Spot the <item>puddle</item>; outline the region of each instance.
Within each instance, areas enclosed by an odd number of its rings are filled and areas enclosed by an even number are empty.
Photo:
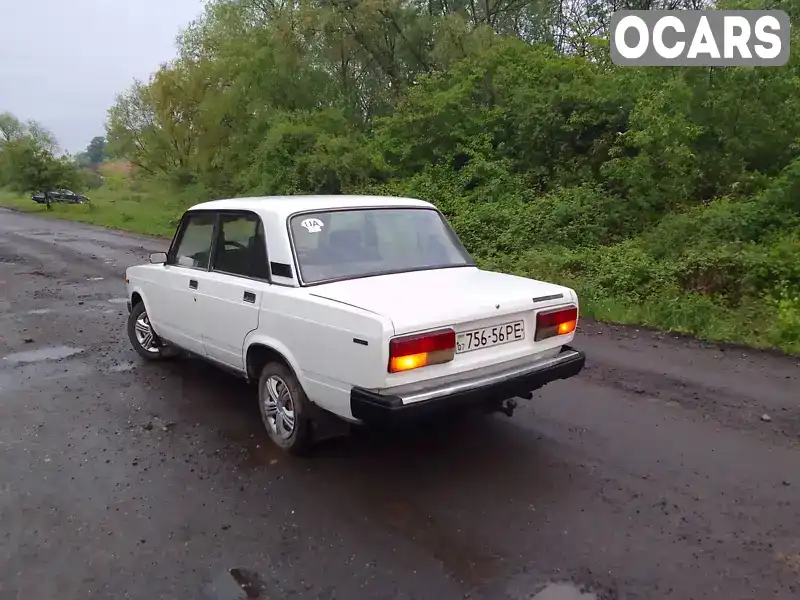
[[[598,595],[589,591],[587,586],[568,581],[552,581],[542,580],[533,573],[524,573],[513,577],[506,589],[509,598],[516,600],[598,600]]]
[[[127,297],[119,297],[117,298],[113,298],[108,300],[109,303],[116,304],[125,304],[129,301]]]
[[[30,389],[41,389],[42,382],[46,380],[70,381],[88,378],[94,372],[92,368],[84,362],[72,361],[53,362],[21,364],[6,372],[0,371],[0,395]]]
[[[74,355],[83,352],[83,349],[64,346],[58,346],[54,347],[47,347],[34,350],[15,353],[5,356],[4,360],[13,364],[32,363],[53,360],[60,360]]]
[[[211,600],[265,598],[268,594],[266,584],[255,571],[239,568],[231,568],[218,576],[212,581],[205,585],[203,589],[203,597]]]
[[[109,369],[110,372],[115,372],[119,373],[132,371],[136,365],[131,362],[124,362],[111,366]]]
[[[27,312],[26,314],[35,315],[48,314],[54,312],[54,310],[49,308],[45,308],[41,309],[36,309],[28,311]]]
[[[530,599],[533,600],[598,600],[595,594],[583,591],[582,588],[570,583],[558,583],[551,584]]]

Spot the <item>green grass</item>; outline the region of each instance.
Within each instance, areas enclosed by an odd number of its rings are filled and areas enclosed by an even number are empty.
[[[690,293],[668,288],[659,289],[658,294],[643,298],[633,298],[621,291],[616,293],[601,285],[591,276],[580,277],[558,269],[545,261],[532,268],[529,261],[517,259],[478,261],[482,267],[561,284],[575,289],[580,301],[581,314],[601,322],[644,327],[693,337],[706,342],[721,343],[780,352],[791,355],[800,355],[800,298],[776,298],[751,299],[734,308],[728,305],[720,298],[708,294]]]
[[[779,350],[788,354],[800,355],[800,299],[788,298],[770,306],[747,304],[734,309],[710,295],[681,293],[676,290],[665,290],[656,297],[634,299],[623,293],[613,294],[591,276],[583,277],[572,275],[557,262],[547,260],[531,262],[525,258],[505,256],[500,259],[478,261],[482,267],[563,284],[574,288],[579,294],[582,315],[604,322],[640,326],[693,336],[704,341],[736,344],[755,348]],[[137,188],[136,184],[118,183],[88,192],[91,202],[85,205],[54,205],[51,211],[31,200],[30,196],[0,190],[0,205],[44,217],[65,219],[147,235],[171,238],[180,217],[186,207],[200,200],[198,194],[191,192],[170,192],[166,186],[150,183]],[[764,320],[765,309],[773,318]]]
[[[170,197],[169,193],[155,186],[148,187],[138,190],[127,186],[113,188],[105,187],[93,190],[85,194],[90,198],[90,202],[82,205],[76,205],[53,203],[49,212],[44,204],[35,203],[28,193],[24,195],[0,189],[0,207],[10,208],[44,217],[64,219],[102,226],[120,230],[160,237],[171,237],[186,204],[181,197]]]
[[[590,286],[577,282],[573,286],[581,299],[581,311],[600,321],[613,323],[646,327],[691,336],[703,341],[731,344],[766,350],[778,350],[786,354],[800,355],[800,342],[796,329],[778,319],[764,319],[765,307],[769,314],[773,314],[772,307],[752,303],[732,309],[710,297],[698,294],[690,294],[646,300],[638,303],[622,298],[592,296]]]

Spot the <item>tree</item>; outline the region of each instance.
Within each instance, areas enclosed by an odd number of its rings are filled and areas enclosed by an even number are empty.
[[[157,115],[151,86],[136,80],[129,89],[118,95],[116,101],[109,110],[106,127],[109,152],[128,159],[135,165],[151,175],[168,173],[173,162],[168,155],[174,147],[160,123]]]
[[[59,150],[59,145],[53,133],[35,120],[28,120],[25,124],[26,137],[31,138],[37,146],[46,150],[52,154],[56,154]]]
[[[97,136],[92,139],[87,147],[86,153],[91,165],[97,165],[101,163],[105,157],[105,151],[107,143],[105,137],[101,136]]]
[[[15,116],[8,112],[0,113],[0,146],[8,142],[19,139],[25,135],[25,128],[22,122]]]
[[[52,132],[36,121],[30,120],[24,123],[10,112],[0,113],[0,149],[5,143],[26,138],[32,138],[36,144],[54,153],[58,150],[58,144]]]
[[[107,145],[106,137],[101,136],[96,136],[89,143],[85,151],[78,153],[75,157],[75,162],[82,167],[86,167],[95,168],[102,163],[104,159],[108,158]]]
[[[17,168],[25,162],[23,155],[33,149],[45,150],[52,156],[58,149],[58,145],[54,135],[37,121],[31,120],[24,122],[10,112],[1,112],[0,117],[0,186],[10,185],[15,186],[19,179]]]
[[[22,192],[44,192],[49,211],[50,207],[49,191],[53,189],[67,187],[75,187],[80,181],[80,174],[77,166],[67,158],[56,158],[49,149],[41,146],[32,138],[24,138],[6,143],[3,148],[3,156],[9,182],[13,187]]]

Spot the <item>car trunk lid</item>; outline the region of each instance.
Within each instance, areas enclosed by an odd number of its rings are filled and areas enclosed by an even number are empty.
[[[453,325],[490,316],[500,316],[523,310],[531,310],[536,303],[536,308],[573,301],[571,291],[567,288],[549,283],[501,273],[486,271],[473,267],[456,267],[377,276],[323,284],[312,288],[313,295],[353,305],[391,318],[397,335],[444,325]]]
[[[349,280],[315,286],[311,293],[316,296],[352,305],[391,318],[397,335],[422,331],[442,326],[459,326],[540,308],[572,302],[573,298],[569,289],[558,285],[470,267],[461,267],[395,274]]]
[[[456,330],[458,349],[455,359],[450,363],[415,371],[414,377],[427,377],[460,371],[543,351],[560,346],[560,342],[552,338],[538,342],[534,341],[536,313],[542,309],[576,303],[571,290],[554,284],[470,267],[458,267],[387,275],[336,282],[315,286],[311,293],[316,296],[351,305],[385,316],[391,320],[397,336],[451,327]]]

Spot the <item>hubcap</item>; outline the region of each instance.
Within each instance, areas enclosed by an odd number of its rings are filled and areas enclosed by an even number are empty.
[[[135,335],[138,342],[147,352],[157,353],[159,350],[155,340],[155,336],[151,326],[146,312],[142,312],[137,319],[135,323]]]
[[[284,439],[291,437],[295,427],[295,418],[294,405],[290,390],[287,385],[280,377],[273,375],[265,381],[264,408],[269,426],[272,432]]]

